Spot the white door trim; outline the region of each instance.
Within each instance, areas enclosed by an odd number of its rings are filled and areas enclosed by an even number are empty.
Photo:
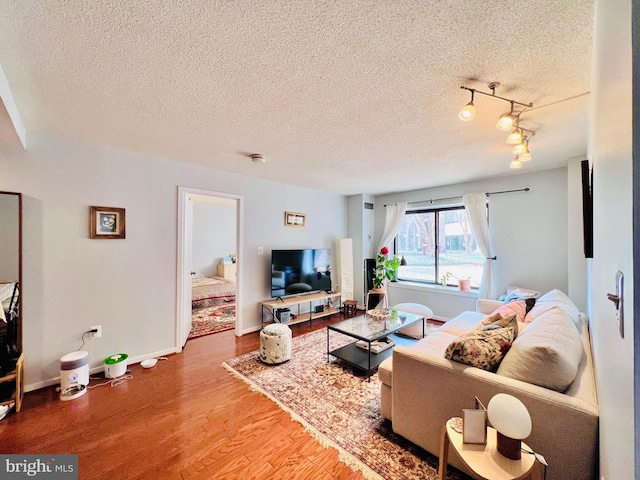
[[[187,197],[191,194],[232,199],[236,201],[237,274],[236,281],[237,288],[236,297],[236,314],[235,335],[240,337],[242,329],[242,269],[243,235],[243,196],[228,193],[178,186],[178,200],[177,267],[176,336],[176,351],[180,352],[186,340],[183,336],[182,324],[191,318],[191,297],[190,293],[191,289],[190,284],[185,284],[185,278],[184,271],[186,267],[185,262],[185,245],[191,241],[191,232],[187,232],[185,226],[185,210]],[[188,312],[184,305],[189,305]]]

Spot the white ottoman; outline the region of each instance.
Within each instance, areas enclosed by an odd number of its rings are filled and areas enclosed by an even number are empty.
[[[260,358],[264,363],[271,364],[279,364],[291,359],[292,341],[292,336],[291,329],[286,325],[278,323],[267,325],[260,333]]]
[[[433,316],[433,313],[431,309],[423,305],[415,303],[402,303],[394,306],[393,309],[424,316],[424,322],[426,327],[427,320]],[[413,337],[422,337],[423,331],[423,327],[422,323],[415,323],[403,329],[399,330],[399,333]]]

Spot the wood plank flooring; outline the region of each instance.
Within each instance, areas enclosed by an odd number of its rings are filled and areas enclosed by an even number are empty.
[[[53,387],[27,393],[20,414],[12,413],[0,422],[0,453],[79,454],[79,479],[167,480],[236,479],[333,479],[350,480],[364,478],[339,461],[336,450],[323,447],[268,398],[249,389],[245,383],[231,375],[220,365],[224,361],[259,348],[259,332],[236,337],[232,330],[189,340],[183,353],[169,356],[151,369],[144,369],[137,364],[128,367],[134,378],[114,387],[100,385],[78,399],[62,402]],[[294,337],[342,320],[339,314],[313,321],[313,325],[299,324],[291,327]],[[535,472],[533,479],[542,480],[542,472]],[[106,380],[91,380],[92,386]]]
[[[54,387],[27,393],[20,413],[10,415],[0,422],[0,453],[66,453],[79,455],[79,479],[359,479],[364,478],[339,461],[335,449],[324,448],[278,407],[263,395],[250,391],[245,383],[229,374],[221,365],[223,361],[257,349],[259,345],[258,332],[235,338],[233,330],[189,340],[183,352],[158,363],[154,368],[144,369],[137,364],[128,367],[134,378],[115,387],[105,386],[94,388],[78,399],[61,402]],[[293,335],[297,336],[341,320],[339,314],[306,324],[292,326]],[[91,385],[102,383],[93,379]]]

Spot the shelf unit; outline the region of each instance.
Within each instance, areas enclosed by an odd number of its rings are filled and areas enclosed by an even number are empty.
[[[315,319],[341,312],[340,308],[328,307],[328,300],[338,298],[338,306],[341,302],[341,292],[331,293],[320,292],[322,293],[314,293],[291,297],[287,297],[280,299],[274,299],[267,301],[260,302],[262,319],[262,324],[274,322],[279,323],[275,313],[278,308],[290,308],[295,306],[297,318],[285,323],[289,325],[306,322],[310,322]],[[314,302],[321,302],[324,306],[324,310],[320,312],[314,312]],[[309,303],[309,312],[300,314],[300,305]],[[266,314],[267,320],[264,319]]]
[[[15,402],[15,411],[19,413],[24,395],[24,354],[21,354],[18,358],[15,370],[0,378],[0,383],[15,383],[15,388],[10,398],[0,400],[0,405],[7,405]]]

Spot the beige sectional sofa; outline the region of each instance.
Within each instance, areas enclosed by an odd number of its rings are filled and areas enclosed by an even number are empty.
[[[506,393],[517,397],[525,404],[532,418],[532,433],[525,443],[545,457],[549,465],[547,479],[596,479],[598,462],[598,408],[589,331],[585,318],[562,292],[555,290],[543,296],[526,317],[527,324],[520,323],[518,336],[495,373],[444,358],[444,352],[454,340],[471,331],[502,303],[478,299],[476,312],[465,312],[447,322],[435,332],[410,347],[396,347],[392,356],[379,366],[382,416],[390,420],[395,432],[435,455],[439,454],[441,428],[450,417],[461,416],[462,408],[473,408],[475,396],[485,404],[497,393]],[[463,462],[452,452],[449,457],[449,463],[464,471]],[[561,388],[568,375],[572,375],[577,370],[567,389]],[[569,352],[575,351],[576,337],[578,344],[578,356]],[[524,380],[530,377],[538,385]],[[551,389],[540,385],[549,383]]]

